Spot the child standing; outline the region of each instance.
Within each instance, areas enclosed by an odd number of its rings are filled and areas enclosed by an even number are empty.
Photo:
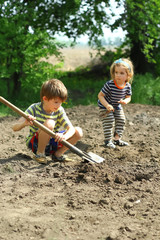
[[[68,140],[71,144],[75,144],[83,135],[81,127],[74,127],[68,118],[63,107],[61,105],[67,98],[68,94],[67,90],[63,83],[59,80],[55,79],[51,79],[51,80],[44,82],[41,88],[40,94],[41,102],[35,103],[28,107],[28,108],[25,112],[29,115],[30,121],[29,121],[22,117],[18,121],[18,122],[14,124],[12,128],[14,131],[18,131],[27,126],[29,126],[30,130],[29,134],[26,140],[27,147],[32,150],[35,155],[34,157],[37,162],[46,164],[47,162],[46,156],[52,155],[52,159],[57,161],[64,161],[66,158],[66,156],[62,154],[66,153],[67,147],[61,144],[61,140]],[[46,133],[32,124],[35,119],[46,126],[51,130],[55,132],[55,137],[54,139]],[[63,131],[60,131],[61,126],[63,129]]]
[[[114,61],[110,68],[111,80],[105,83],[98,95],[98,104],[100,112],[100,117],[102,121],[103,128],[105,140],[105,146],[110,148],[114,148],[117,146],[115,145],[124,146],[128,146],[129,144],[128,143],[121,140],[122,135],[124,130],[125,122],[125,117],[122,105],[127,104],[131,101],[131,96],[132,94],[131,87],[130,83],[133,77],[134,72],[133,71],[133,65],[131,61],[127,59],[123,58],[121,58],[115,61]],[[113,127],[115,123],[115,125],[114,140],[112,142]]]

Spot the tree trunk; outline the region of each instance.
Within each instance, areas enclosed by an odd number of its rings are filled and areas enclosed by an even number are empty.
[[[154,72],[154,67],[153,63],[149,63],[146,58],[143,52],[142,51],[142,46],[140,42],[133,42],[132,45],[134,47],[131,48],[130,57],[133,62],[135,71],[135,73],[144,74],[147,72],[155,73]]]
[[[11,93],[10,84],[10,79],[8,78],[6,78],[7,86],[7,91],[9,97]]]
[[[17,95],[18,91],[19,93],[21,88],[20,75],[22,74],[15,72],[14,73],[12,77],[13,81],[13,85],[12,96],[13,96]]]

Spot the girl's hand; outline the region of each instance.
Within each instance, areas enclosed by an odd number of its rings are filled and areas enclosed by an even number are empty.
[[[112,111],[114,111],[114,109],[112,105],[108,104],[106,108],[109,112]]]
[[[62,142],[60,141],[65,140],[65,137],[63,133],[56,133],[55,136],[55,142]]]
[[[129,96],[124,99],[120,99],[122,100],[118,101],[118,103],[123,104],[127,104],[131,101],[131,97]]]
[[[125,100],[121,99],[122,100],[118,101],[118,103],[123,104],[127,104]]]

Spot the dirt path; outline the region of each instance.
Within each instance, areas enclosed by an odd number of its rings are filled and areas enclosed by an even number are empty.
[[[1,211],[0,216],[0,240],[91,240],[160,240],[160,167],[159,163],[160,157],[160,107],[156,106],[147,106],[134,104],[130,104],[125,107],[127,121],[125,133],[123,139],[130,142],[130,147],[120,148],[113,150],[106,149],[103,145],[103,135],[101,123],[98,118],[98,108],[94,106],[79,106],[71,109],[67,109],[67,113],[74,124],[82,127],[84,132],[84,136],[81,142],[77,146],[83,150],[87,151],[91,151],[107,159],[100,164],[83,163],[79,157],[69,152],[68,154],[76,161],[62,164],[51,162],[47,166],[40,165],[32,159],[32,154],[26,148],[25,143],[25,136],[28,132],[27,128],[15,133],[10,129],[16,117],[0,118],[0,150],[1,154],[0,159],[0,207]]]

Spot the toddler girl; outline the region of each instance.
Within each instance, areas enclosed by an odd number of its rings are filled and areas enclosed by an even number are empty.
[[[121,58],[115,61],[114,61],[110,68],[111,80],[105,83],[98,95],[98,104],[100,112],[100,117],[102,121],[103,128],[105,140],[105,146],[110,148],[114,148],[117,146],[115,145],[124,146],[128,146],[129,144],[128,143],[121,140],[122,135],[124,130],[125,122],[125,117],[124,112],[122,106],[124,104],[128,104],[131,100],[132,91],[131,90],[131,85],[130,83],[133,77],[134,72],[133,69],[133,65],[131,61],[127,59],[123,58]],[[113,127],[115,123],[115,125],[114,140],[112,142],[112,137]]]

